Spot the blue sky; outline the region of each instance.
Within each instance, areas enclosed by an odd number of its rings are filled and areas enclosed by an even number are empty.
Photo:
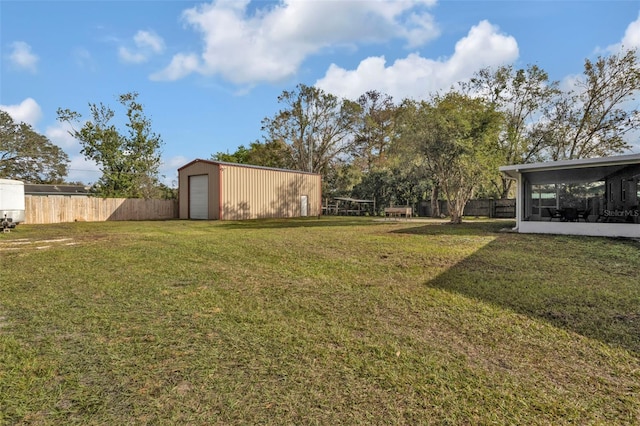
[[[173,0],[119,1],[28,1],[0,0],[0,108],[9,112],[15,120],[28,122],[67,152],[71,158],[69,180],[93,183],[101,176],[96,166],[82,158],[79,145],[56,119],[57,108],[68,108],[87,116],[89,103],[104,103],[123,114],[115,100],[119,94],[136,91],[154,128],[164,141],[162,174],[169,185],[177,184],[177,168],[196,158],[209,158],[214,152],[234,152],[237,147],[261,139],[261,119],[274,115],[280,108],[276,97],[299,84],[315,85],[338,96],[354,99],[371,89],[391,95],[397,102],[404,98],[422,99],[435,90],[445,89],[472,76],[480,68],[511,64],[521,68],[534,63],[549,73],[551,79],[566,82],[582,72],[584,60],[615,52],[622,47],[640,47],[640,2],[633,0],[548,1],[322,0],[249,1],[243,0],[215,0],[210,2]],[[640,143],[633,139],[634,152],[640,152]]]

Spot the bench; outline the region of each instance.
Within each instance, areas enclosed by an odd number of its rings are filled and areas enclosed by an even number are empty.
[[[398,218],[404,216],[405,218],[409,218],[412,217],[412,208],[410,207],[389,207],[384,209],[385,217],[385,218],[398,217]]]

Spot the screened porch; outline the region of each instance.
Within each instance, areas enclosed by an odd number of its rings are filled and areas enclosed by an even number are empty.
[[[541,233],[625,237],[640,238],[640,153],[621,156],[504,166],[500,168],[501,172],[516,182],[516,231],[524,233]]]

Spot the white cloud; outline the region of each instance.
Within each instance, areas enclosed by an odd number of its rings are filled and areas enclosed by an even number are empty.
[[[23,122],[29,124],[34,128],[42,116],[42,110],[36,101],[31,98],[27,98],[17,105],[0,105],[0,109],[6,111],[13,119],[16,123]]]
[[[84,69],[91,71],[97,71],[97,65],[91,54],[87,49],[80,47],[73,49],[72,55],[74,59],[76,64],[79,68]]]
[[[397,100],[405,98],[421,99],[426,97],[429,93],[448,88],[455,83],[468,79],[478,70],[485,67],[497,66],[510,63],[517,59],[519,52],[516,40],[511,36],[500,34],[498,28],[486,21],[482,21],[472,28],[467,35],[456,43],[454,54],[449,58],[434,60],[425,58],[415,53],[409,55],[405,58],[396,60],[392,65],[387,67],[385,57],[371,57],[361,61],[356,70],[347,70],[332,63],[323,78],[317,81],[315,85],[326,91],[341,97],[355,99],[367,91],[375,89],[392,96]]]
[[[140,52],[133,52],[125,47],[120,47],[118,50],[118,56],[123,62],[136,64],[146,62],[147,60],[147,56]]]
[[[81,148],[79,142],[68,132],[72,130],[71,124],[64,122],[62,123],[56,123],[55,125],[47,127],[45,134],[53,143],[61,147],[68,153],[79,153]]]
[[[33,54],[31,50],[31,46],[27,43],[22,41],[16,41],[11,44],[12,51],[9,56],[9,58],[14,67],[27,70],[33,73],[37,72],[37,63],[39,59],[37,55]]]
[[[99,169],[99,167],[94,161],[86,159],[84,155],[80,153],[82,147],[79,141],[69,134],[69,130],[72,130],[71,125],[65,122],[60,124],[59,122],[54,125],[47,128],[45,134],[53,144],[61,147],[69,157],[70,161],[68,165],[68,174],[65,180],[69,182],[81,182],[87,184],[92,184],[96,182],[102,174]]]
[[[200,5],[182,12],[184,21],[203,36],[204,48],[199,57],[191,53],[178,53],[167,68],[153,75],[154,79],[176,80],[194,72],[206,75],[219,75],[228,80],[238,84],[254,83],[259,81],[274,82],[293,76],[306,58],[330,46],[353,46],[359,43],[372,43],[385,42],[391,39],[405,39],[408,46],[413,47],[423,44],[437,36],[439,32],[433,19],[424,9],[434,4],[436,0],[378,1],[320,1],[282,0],[274,6],[265,6],[249,16],[249,0],[214,0],[211,4]]]
[[[198,57],[193,54],[179,54],[174,56],[169,66],[162,70],[150,76],[151,80],[159,81],[174,81],[184,77],[193,72],[198,71],[199,67],[200,67]]]
[[[408,22],[413,25],[403,31],[406,35],[407,41],[410,48],[421,46],[432,40],[439,35],[439,31],[434,19],[433,16],[425,14],[420,15],[412,14]]]
[[[183,156],[179,155],[180,156],[174,156],[167,159],[163,161],[162,165],[162,169],[165,170],[176,170],[180,167],[188,163],[190,160]]]
[[[620,43],[614,44],[607,47],[606,50],[611,53],[616,53],[623,49],[629,49],[640,48],[640,12],[637,19],[629,24],[622,39]]]
[[[162,53],[165,48],[164,40],[154,32],[139,30],[132,39],[136,48],[132,49],[124,46],[119,47],[118,53],[121,60],[128,63],[142,63],[148,61],[152,55]]]
[[[190,160],[183,156],[174,156],[164,160],[161,166],[159,171],[161,176],[161,181],[166,185],[172,188],[177,188],[178,184],[178,168],[187,164]]]
[[[79,154],[70,155],[70,161],[68,165],[69,171],[65,180],[71,182],[81,182],[85,184],[92,184],[97,182],[102,175],[98,165],[94,162],[86,159],[83,155]]]
[[[134,37],[134,41],[139,48],[146,48],[150,49],[154,53],[162,53],[165,47],[163,39],[159,36],[153,32],[143,31],[138,31]]]

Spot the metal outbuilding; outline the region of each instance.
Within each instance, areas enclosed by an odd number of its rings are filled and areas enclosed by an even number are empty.
[[[321,195],[321,175],[313,173],[197,159],[178,169],[179,179],[179,218],[184,219],[238,220],[262,218],[283,218],[320,215],[322,210]]]

